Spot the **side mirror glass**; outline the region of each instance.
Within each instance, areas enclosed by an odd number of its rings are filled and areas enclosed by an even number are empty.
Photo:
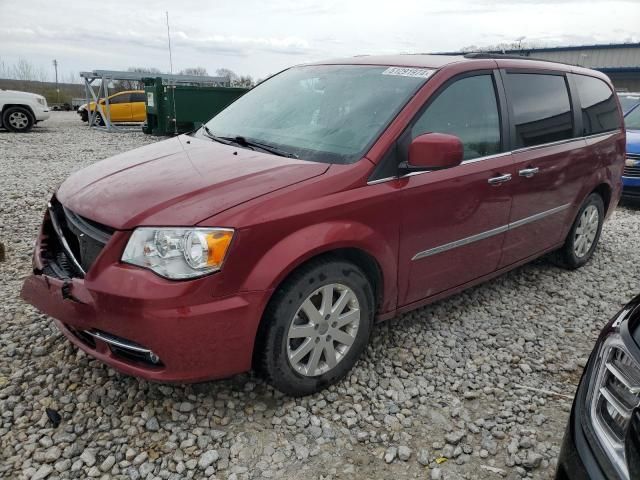
[[[464,150],[461,140],[457,136],[439,133],[425,133],[414,138],[409,147],[408,169],[413,170],[439,170],[454,167],[462,163]]]

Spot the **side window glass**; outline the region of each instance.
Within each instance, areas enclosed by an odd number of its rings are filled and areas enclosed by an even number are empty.
[[[597,78],[575,74],[574,78],[577,88],[581,106],[583,123],[583,135],[590,135],[615,130],[621,127],[620,115],[619,115],[615,97],[613,92],[605,82]]]
[[[145,102],[145,94],[140,92],[136,92],[131,94],[131,102]]]
[[[506,87],[508,96],[513,107],[513,121],[516,130],[515,141],[516,148],[533,146],[573,138],[573,121],[568,90],[564,76],[558,75],[534,74],[506,74]]]
[[[454,135],[461,139],[464,148],[464,160],[476,158],[495,154],[501,151],[500,119],[493,80],[491,75],[485,74],[460,79],[442,91],[420,116],[411,129],[412,139],[422,134],[434,132]]]
[[[112,96],[114,97],[109,98],[109,103],[111,104],[115,104],[128,103],[130,98],[130,94],[126,93],[127,94],[123,94]]]

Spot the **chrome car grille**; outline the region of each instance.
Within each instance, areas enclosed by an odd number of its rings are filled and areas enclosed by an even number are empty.
[[[595,428],[603,446],[623,478],[629,478],[626,474],[625,447],[625,441],[634,410],[640,407],[640,366],[631,356],[620,341],[608,341],[603,345],[594,383],[591,387],[590,409]]]
[[[48,215],[43,226],[43,231],[45,235],[41,253],[44,265],[43,273],[59,278],[84,277],[84,276],[113,234],[114,230],[78,215],[60,204],[54,197],[49,205]]]
[[[640,154],[627,154],[626,156],[627,160],[635,161],[635,165],[631,166],[632,165],[626,165],[623,170],[623,176],[628,177],[640,177]]]

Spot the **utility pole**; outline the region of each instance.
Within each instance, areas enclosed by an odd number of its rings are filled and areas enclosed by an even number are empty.
[[[53,65],[55,70],[55,74],[56,92],[56,103],[59,103],[59,94],[58,75],[58,63],[56,59],[53,60]]]
[[[171,49],[171,40],[170,35],[169,18],[168,11],[166,11],[166,21],[167,27],[168,47],[169,53],[170,69],[170,73],[173,74],[172,52]]]

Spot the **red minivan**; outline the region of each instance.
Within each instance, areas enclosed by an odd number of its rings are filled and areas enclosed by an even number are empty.
[[[614,210],[620,196],[626,137],[620,108],[608,77],[596,71],[548,62],[477,54],[462,56],[405,55],[351,58],[289,68],[267,80],[226,108],[196,132],[156,143],[101,161],[70,176],[51,199],[35,249],[32,275],[23,283],[22,298],[55,319],[58,328],[78,347],[122,372],[157,381],[192,382],[224,377],[255,368],[285,394],[307,395],[337,381],[349,371],[365,349],[373,324],[468,288],[554,250],[567,268],[577,268],[589,260],[598,242],[604,218]]]

